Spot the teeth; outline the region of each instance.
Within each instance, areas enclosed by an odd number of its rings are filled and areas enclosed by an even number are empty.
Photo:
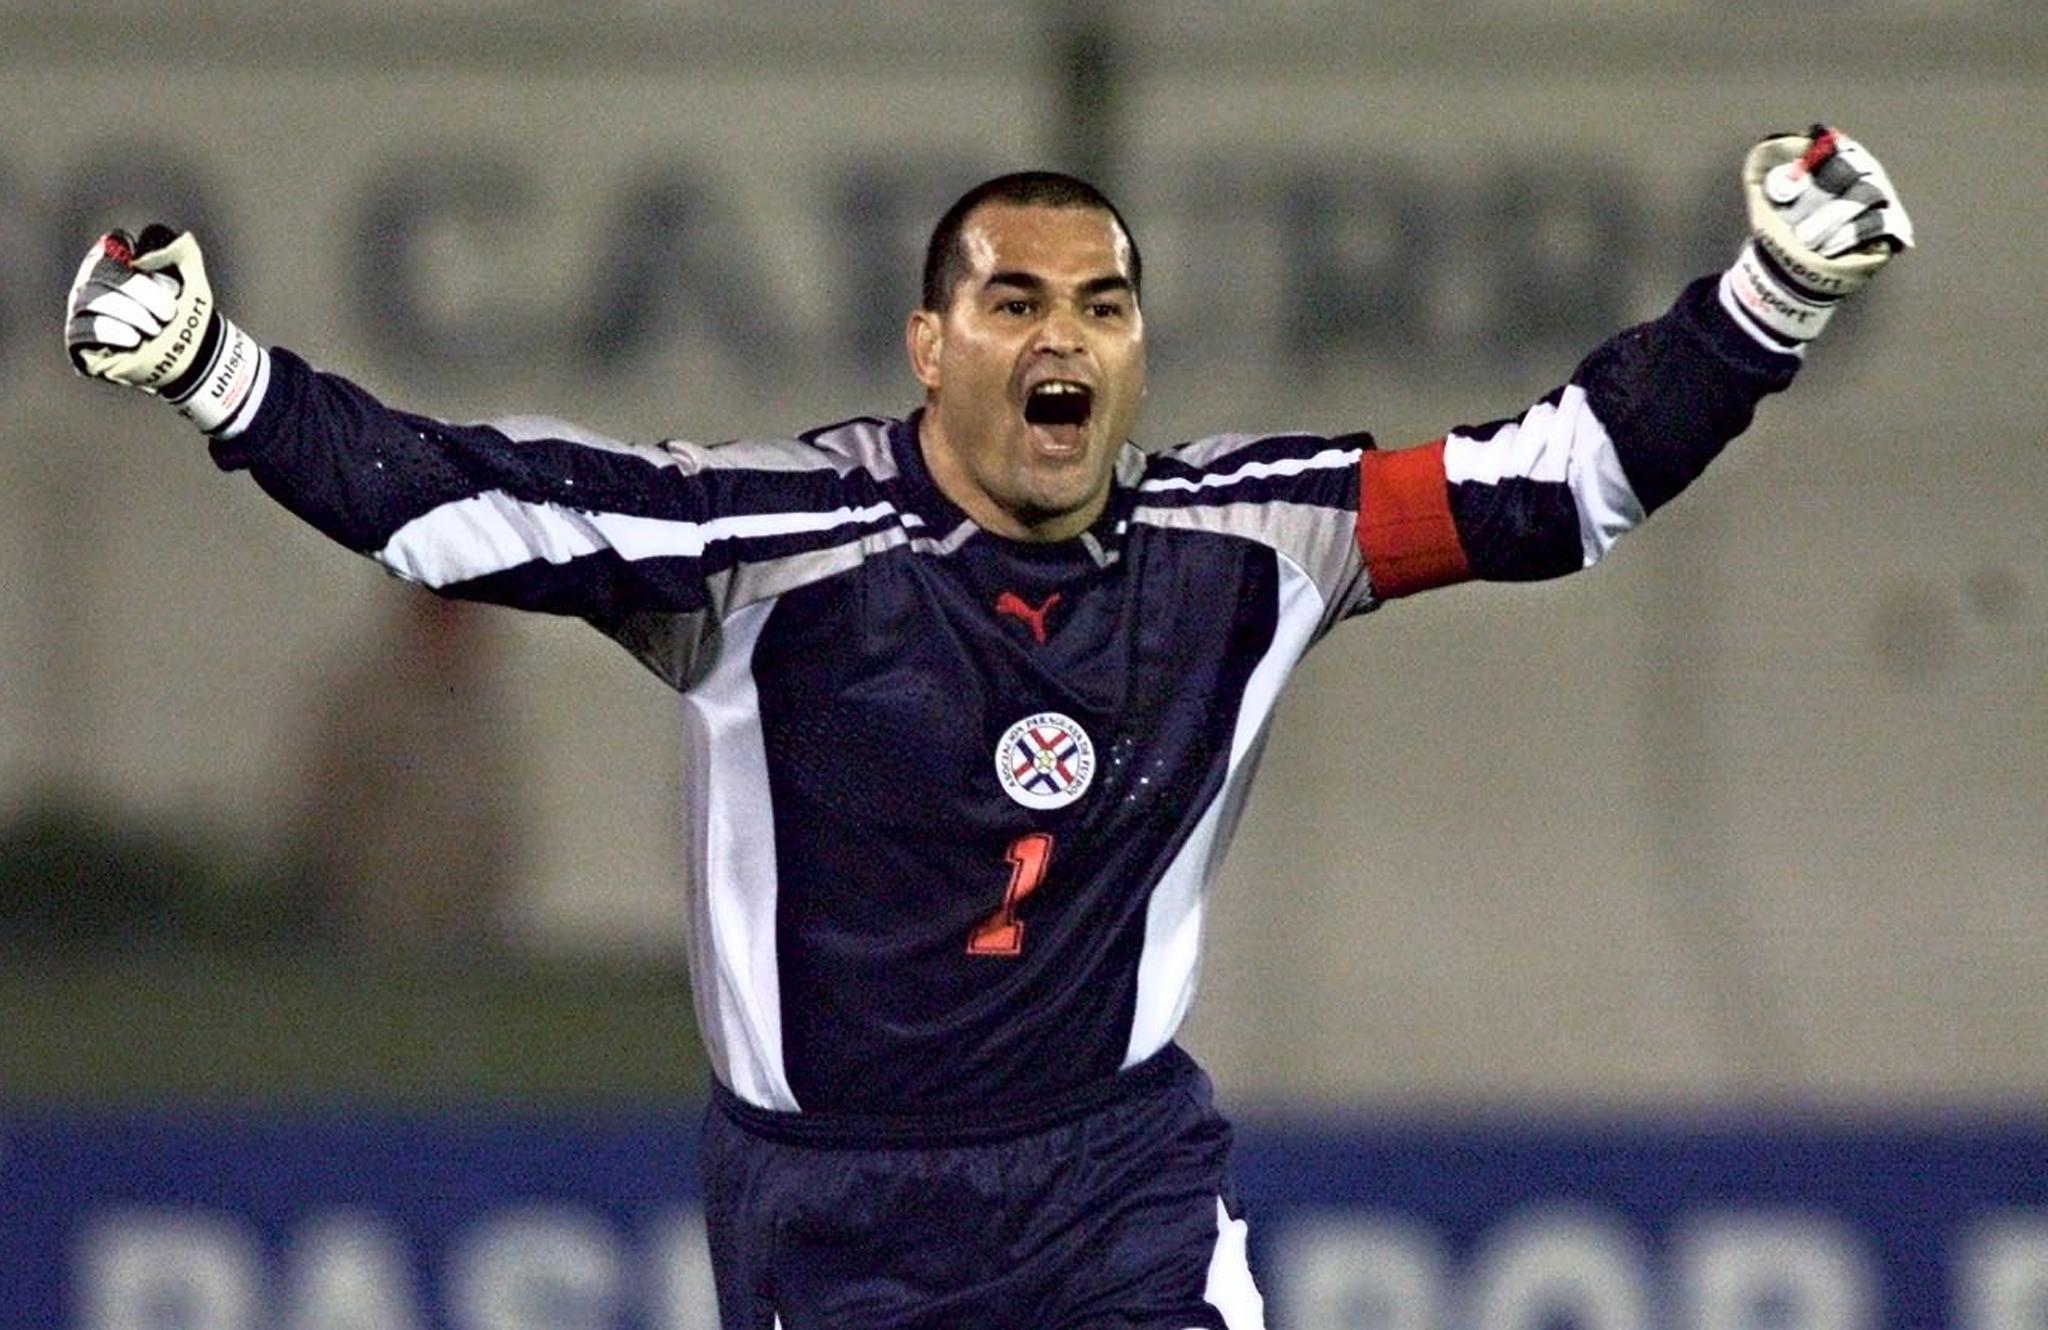
[[[1092,390],[1087,385],[1065,380],[1044,380],[1032,386],[1025,404],[1025,418],[1031,423],[1041,425],[1080,425],[1086,422],[1092,407]]]

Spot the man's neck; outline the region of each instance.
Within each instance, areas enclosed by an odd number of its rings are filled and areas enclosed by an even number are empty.
[[[1072,538],[1088,528],[1102,511],[1107,496],[1079,512],[1050,514],[1038,522],[1001,504],[976,482],[948,441],[938,415],[929,405],[917,417],[917,443],[926,468],[939,491],[979,527],[997,536],[1027,542],[1053,542]]]

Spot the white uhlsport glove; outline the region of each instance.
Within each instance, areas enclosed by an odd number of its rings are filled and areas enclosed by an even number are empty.
[[[246,422],[268,372],[268,353],[217,311],[196,238],[153,223],[136,239],[119,230],[101,237],[82,261],[69,293],[65,334],[67,350],[78,372],[162,396],[205,431],[229,434]]]
[[[1760,141],[1748,154],[1742,171],[1751,235],[1720,284],[1721,301],[1760,342],[1795,353],[1822,330],[1840,299],[1861,288],[1896,253],[1914,245],[1913,225],[1883,167],[1865,147],[1835,129],[1817,124],[1805,135],[1781,135]]]

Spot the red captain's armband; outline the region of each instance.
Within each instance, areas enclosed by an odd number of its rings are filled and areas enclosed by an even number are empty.
[[[1388,600],[1469,579],[1472,575],[1451,514],[1443,460],[1443,439],[1422,446],[1391,451],[1366,450],[1360,462],[1360,501],[1356,525],[1357,539],[1376,599]]]

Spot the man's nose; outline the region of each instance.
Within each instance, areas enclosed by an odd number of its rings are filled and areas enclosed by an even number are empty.
[[[1049,353],[1063,355],[1077,354],[1084,349],[1085,341],[1081,321],[1073,311],[1063,306],[1054,305],[1039,324],[1036,339],[1036,349]]]

